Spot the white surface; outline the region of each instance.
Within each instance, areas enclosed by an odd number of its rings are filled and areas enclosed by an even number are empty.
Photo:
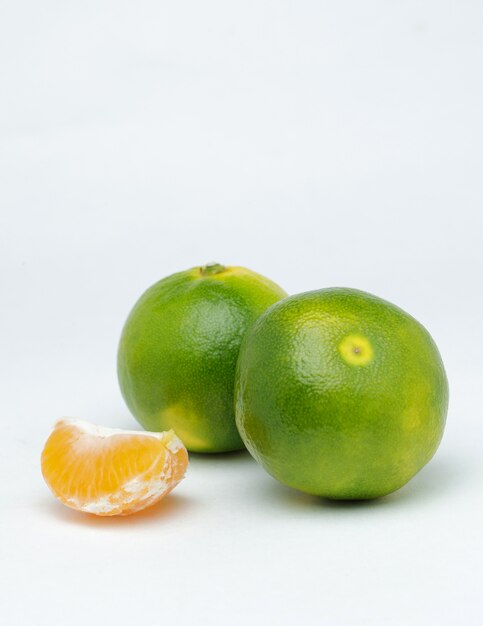
[[[482,110],[483,10],[480,2],[262,2],[4,2],[0,6],[0,208],[2,476],[0,527],[0,601],[3,625],[14,626],[102,624],[259,625],[481,625],[481,589],[483,500],[482,351]],[[384,500],[363,505],[329,504],[283,488],[264,473],[247,454],[193,458],[187,478],[164,504],[130,519],[97,519],[66,510],[52,498],[39,473],[39,455],[52,423],[65,414],[109,425],[136,429],[118,391],[115,370],[116,345],[125,316],[140,293],[161,276],[211,260],[246,265],[274,279],[291,292],[341,284],[371,291],[402,306],[428,326],[441,350],[450,379],[451,399],[446,436],[433,462],[405,488]]]

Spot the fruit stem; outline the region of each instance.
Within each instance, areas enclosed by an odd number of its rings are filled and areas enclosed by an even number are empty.
[[[200,268],[200,272],[202,276],[209,276],[220,273],[226,270],[226,266],[219,264],[215,262],[210,262]]]

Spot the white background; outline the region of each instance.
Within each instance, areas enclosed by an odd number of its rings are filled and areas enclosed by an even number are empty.
[[[106,624],[253,625],[481,625],[481,593],[483,499],[482,408],[483,316],[482,281],[483,8],[480,1],[197,1],[79,2],[2,0],[0,7],[0,365],[1,397],[0,604],[4,626]],[[451,401],[446,434],[436,457],[409,485],[386,499],[365,504],[330,504],[285,488],[266,475],[247,454],[193,456],[187,478],[164,503],[132,518],[100,519],[72,512],[56,502],[41,479],[38,458],[53,421],[66,414],[106,425],[137,428],[118,391],[115,369],[116,344],[129,309],[144,289],[164,275],[212,260],[248,266],[279,282],[290,293],[334,285],[362,288],[395,302],[426,324],[440,347],[450,380]]]

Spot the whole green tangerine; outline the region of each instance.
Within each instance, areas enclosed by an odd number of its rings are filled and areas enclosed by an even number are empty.
[[[174,430],[189,450],[197,452],[222,452],[244,448],[235,424],[233,391],[236,363],[242,338],[249,326],[271,305],[286,295],[280,287],[268,279],[245,268],[211,263],[168,276],[149,288],[135,304],[123,328],[118,350],[118,378],[123,396],[130,410],[144,428],[155,431]]]
[[[238,429],[250,453],[273,476],[285,484],[308,493],[336,499],[367,499],[386,495],[405,485],[434,455],[444,431],[448,402],[448,384],[440,354],[429,333],[419,322],[396,306],[373,295],[353,289],[331,288],[291,296],[271,306],[247,332],[240,351],[235,388],[236,416]]]

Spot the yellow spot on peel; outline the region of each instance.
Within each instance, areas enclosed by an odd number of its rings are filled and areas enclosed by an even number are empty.
[[[177,428],[179,432],[179,437],[185,446],[194,451],[204,451],[210,449],[210,441],[203,439],[197,431],[200,431],[199,424],[199,418],[197,414],[180,404],[176,404],[162,410],[161,415],[161,424],[171,424],[173,429]]]
[[[420,413],[417,409],[413,408],[404,414],[403,426],[405,430],[410,431],[418,429],[421,425],[421,420]]]
[[[373,349],[368,339],[360,335],[354,334],[345,337],[338,346],[339,352],[344,360],[351,365],[362,366],[366,365],[372,361],[374,356]]]

